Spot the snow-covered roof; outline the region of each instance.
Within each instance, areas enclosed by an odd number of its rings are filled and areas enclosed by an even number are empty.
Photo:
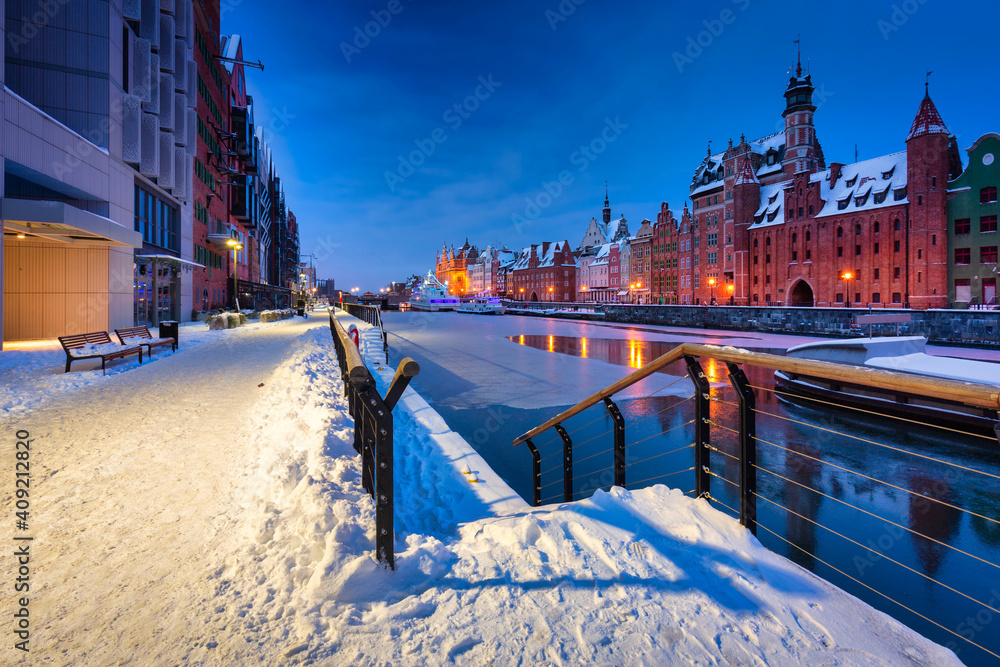
[[[723,167],[726,151],[706,156],[696,171],[692,181],[691,197],[697,196],[716,189],[722,186],[725,176],[724,171],[720,178],[719,171]],[[772,152],[777,155],[774,164],[768,165],[766,160],[762,160],[756,175],[763,176],[782,170],[781,161],[784,149],[784,131],[780,130],[773,133],[746,143],[750,152],[763,157]],[[709,180],[705,182],[706,174]],[[742,141],[740,146],[745,145]]]
[[[907,203],[905,196],[896,200],[895,191],[905,192],[907,181],[906,151],[902,151],[844,166],[836,183],[830,188],[830,170],[814,175],[811,180],[821,181],[821,191],[820,195],[824,205],[816,217],[820,217],[864,211]]]
[[[791,179],[778,183],[762,186],[760,192],[761,204],[754,216],[754,223],[749,227],[752,229],[783,224],[785,220],[784,213],[784,189],[791,184]]]

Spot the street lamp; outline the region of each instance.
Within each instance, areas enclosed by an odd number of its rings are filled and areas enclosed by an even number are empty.
[[[711,277],[707,280],[710,287],[710,305],[714,305],[714,288],[716,281],[714,277]]]
[[[842,278],[845,282],[845,307],[850,309],[850,281],[853,277],[852,273],[846,270],[842,272]]]
[[[735,286],[732,282],[727,285],[727,289],[729,293],[729,305],[734,305],[734,294]]]
[[[233,296],[234,310],[239,311],[238,296],[237,269],[237,253],[244,248],[241,243],[235,238],[229,238],[226,243],[233,249]]]

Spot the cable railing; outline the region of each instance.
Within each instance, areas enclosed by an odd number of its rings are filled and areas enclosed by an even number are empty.
[[[345,303],[339,305],[351,315],[379,329],[381,339],[385,356],[385,362],[387,365],[389,361],[388,354],[388,343],[387,334],[383,326],[379,307],[373,305]]]
[[[843,577],[845,586],[857,585],[929,624],[955,650],[970,646],[1000,660],[1000,641],[933,617],[937,608],[922,609],[893,588],[896,577],[879,578],[878,585],[861,580],[866,567],[841,563],[819,547],[816,539],[797,539],[791,523],[824,531],[844,550],[859,549],[866,557],[938,587],[958,605],[973,605],[972,613],[1000,613],[996,591],[969,590],[957,573],[949,579],[930,565],[922,572],[879,542],[863,539],[861,532],[879,526],[891,535],[909,535],[918,562],[922,553],[949,554],[984,577],[995,577],[1000,566],[994,553],[978,553],[963,540],[948,539],[939,525],[941,512],[959,522],[963,517],[990,536],[1000,535],[998,469],[965,460],[950,460],[948,455],[882,439],[877,431],[904,433],[919,444],[939,433],[950,440],[960,436],[998,452],[1000,421],[994,422],[994,435],[922,421],[896,413],[877,411],[878,401],[864,407],[793,393],[749,381],[743,367],[753,367],[952,402],[1000,417],[1000,386],[921,376],[901,372],[767,354],[738,349],[685,343],[515,439],[513,445],[526,444],[533,458],[533,504],[573,501],[609,484],[587,484],[587,478],[613,472],[613,485],[636,487],[657,482],[684,489],[693,475],[693,489],[686,492],[721,507],[755,535],[760,528],[791,556],[817,562]],[[688,378],[694,386],[694,395],[669,401],[667,405],[627,422],[613,397],[676,362],[686,366],[686,373],[673,378],[668,387]],[[963,502],[951,492],[893,478],[920,469],[957,477],[989,501]],[[767,409],[767,391],[783,401],[802,398],[806,408],[825,415],[819,424],[808,417]],[[880,465],[862,466],[851,454],[861,450],[899,463],[899,473]],[[701,363],[724,364],[729,383],[711,382]],[[877,425],[876,434],[850,427],[838,427],[838,420],[854,418]],[[667,423],[651,434],[641,431],[641,422],[654,416]],[[834,502],[838,513],[833,518],[818,516],[819,500]],[[853,484],[871,496],[852,498],[842,488]],[[579,426],[573,425],[591,408],[603,414]],[[880,493],[894,500],[873,507],[871,498]],[[608,466],[594,472],[581,472],[580,465]],[[816,449],[795,440],[800,437],[805,443],[836,443]],[[785,437],[768,435],[783,428],[791,429]],[[634,448],[644,448],[641,456],[629,456]],[[592,428],[603,417],[606,428]],[[921,513],[934,518],[920,521]]]

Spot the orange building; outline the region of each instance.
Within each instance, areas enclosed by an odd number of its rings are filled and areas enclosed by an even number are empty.
[[[445,244],[436,257],[435,276],[439,281],[447,286],[449,293],[458,296],[464,296],[469,290],[467,269],[479,256],[479,252],[475,246],[470,246],[467,238],[465,244],[456,252],[453,245],[450,251]]]

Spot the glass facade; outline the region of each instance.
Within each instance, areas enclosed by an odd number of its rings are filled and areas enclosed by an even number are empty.
[[[162,260],[155,263],[148,259],[137,259],[134,271],[135,298],[134,303],[134,324],[152,326],[154,322],[154,310],[158,311],[156,322],[179,319],[179,279],[177,269]]]
[[[144,244],[156,246],[176,253],[180,253],[178,211],[143,188],[135,186],[135,231],[142,234]]]

